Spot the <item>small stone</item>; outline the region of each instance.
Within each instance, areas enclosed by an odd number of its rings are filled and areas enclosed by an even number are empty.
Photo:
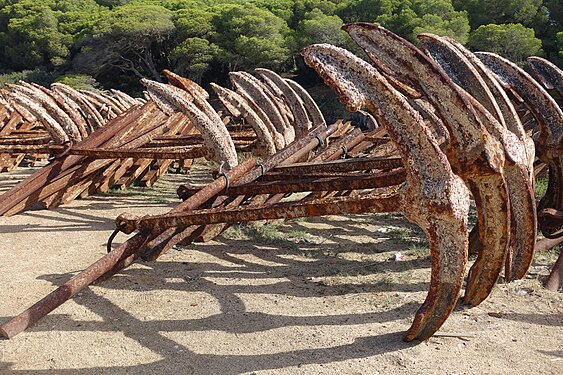
[[[401,252],[396,252],[390,259],[390,260],[397,261],[402,261],[406,258],[405,257]]]

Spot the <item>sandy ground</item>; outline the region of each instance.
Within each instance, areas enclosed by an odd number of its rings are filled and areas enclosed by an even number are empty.
[[[517,283],[499,284],[485,302],[472,310],[459,305],[436,337],[421,343],[404,343],[401,339],[427,292],[430,262],[421,233],[399,215],[361,215],[350,217],[335,216],[247,227],[234,227],[215,241],[172,250],[156,262],[136,264],[115,277],[86,289],[15,339],[0,341],[0,374],[416,374],[563,374],[563,294],[542,290],[539,281],[555,255],[539,255],[528,278]],[[0,322],[19,313],[76,273],[104,255],[106,240],[114,227],[113,219],[124,211],[141,214],[164,212],[177,203],[173,193],[179,177],[162,178],[156,190],[137,189],[88,198],[51,211],[36,210],[0,220]],[[21,171],[0,174],[0,191],[22,177]],[[115,242],[125,241],[125,235],[119,235]],[[392,259],[400,252],[403,260]]]

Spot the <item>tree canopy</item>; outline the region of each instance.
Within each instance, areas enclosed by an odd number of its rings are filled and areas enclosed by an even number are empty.
[[[137,88],[138,77],[161,78],[160,73],[165,67],[198,81],[222,80],[230,70],[250,70],[258,66],[297,73],[304,69],[303,64],[297,64],[300,49],[311,43],[327,42],[346,47],[353,48],[347,35],[340,30],[343,23],[359,21],[376,22],[416,43],[416,35],[422,31],[453,37],[472,49],[493,51],[519,62],[532,54],[542,55],[561,65],[563,61],[563,3],[558,0],[249,0],[0,0],[0,72],[9,77],[36,76],[39,71],[46,77],[91,75],[102,84],[129,90]]]
[[[290,52],[287,38],[290,30],[286,22],[267,9],[258,7],[254,4],[234,5],[217,6],[218,13],[214,20],[215,32],[212,39],[219,47],[217,55],[218,62],[228,66],[229,70],[250,69],[257,66],[272,68],[283,66],[290,56]]]
[[[92,73],[96,76],[113,69],[118,69],[122,71],[129,71],[139,77],[149,76],[153,79],[160,80],[160,71],[164,67],[159,62],[162,56],[163,45],[172,35],[175,30],[173,19],[173,13],[160,5],[128,3],[105,12],[103,17],[90,27],[88,37],[83,41],[79,52],[74,60],[74,68],[78,71]]]
[[[468,47],[475,49],[488,51],[496,53],[506,57],[513,61],[519,62],[524,60],[527,56],[536,55],[541,49],[541,40],[535,37],[533,29],[527,28],[520,24],[490,24],[481,26],[473,32],[472,32],[468,43]]]

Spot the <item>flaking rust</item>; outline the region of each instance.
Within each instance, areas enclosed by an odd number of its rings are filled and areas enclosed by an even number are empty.
[[[549,169],[549,179],[548,190],[540,203],[541,213],[540,228],[547,237],[538,243],[538,247],[545,249],[553,247],[563,242],[563,233],[560,229],[563,225],[563,220],[561,207],[556,206],[561,203],[558,199],[561,195],[561,172],[563,168],[562,164],[563,145],[560,141],[558,146],[548,152],[544,152],[542,161],[547,162]],[[532,71],[532,75],[536,78],[559,105],[560,109],[563,104],[563,71],[549,61],[539,57],[529,57],[528,60]],[[548,278],[545,283],[546,289],[553,291],[557,291],[563,283],[563,252],[560,252],[558,259],[552,269]]]
[[[505,150],[504,175],[508,186],[511,217],[511,242],[505,265],[505,279],[509,281],[524,277],[533,259],[536,234],[536,220],[535,197],[530,176],[529,157],[526,150],[528,139],[521,126],[513,125],[516,130],[516,134],[507,129],[506,123],[515,124],[516,117],[507,117],[505,122],[504,114],[486,82],[487,76],[480,74],[476,66],[467,58],[472,54],[459,44],[455,45],[448,40],[431,34],[419,34],[418,38],[422,47],[451,78],[489,111],[493,116],[482,116],[482,122],[489,132],[500,141]]]
[[[476,306],[487,297],[499,277],[509,245],[510,221],[508,190],[504,176],[505,153],[510,153],[512,158],[517,158],[519,154],[513,154],[513,149],[503,147],[503,142],[488,131],[485,122],[495,123],[493,116],[479,103],[453,82],[451,78],[432,60],[409,42],[378,25],[363,23],[353,23],[343,27],[356,43],[376,62],[395,72],[397,78],[412,86],[426,98],[435,108],[449,133],[450,142],[443,148],[454,173],[461,177],[470,189],[477,203],[479,231],[483,249],[471,269],[463,302]]]
[[[418,310],[413,323],[404,340],[426,339],[439,329],[454,308],[462,284],[467,256],[467,218],[469,207],[469,194],[462,180],[453,173],[445,155],[440,149],[430,131],[424,124],[422,118],[376,69],[347,51],[330,45],[314,45],[306,48],[302,53],[306,61],[337,93],[341,101],[352,111],[366,107],[386,130],[400,153],[406,170],[406,184],[401,190],[401,195],[418,204],[402,204],[400,208],[407,218],[420,226],[425,232],[430,242],[432,261],[432,273],[429,293],[422,307]]]
[[[261,76],[269,79],[272,85],[275,85],[279,90],[294,114],[295,132],[296,137],[299,137],[307,133],[307,131],[311,128],[312,124],[307,113],[305,106],[302,99],[289,84],[281,77],[271,70],[258,68],[256,70]]]
[[[562,224],[560,220],[549,215],[545,210],[552,209],[559,211],[563,210],[563,112],[555,100],[540,83],[535,80],[527,73],[515,64],[497,55],[490,53],[477,53],[477,55],[502,83],[511,87],[521,99],[527,108],[533,115],[539,131],[534,140],[537,155],[540,160],[549,166],[549,181],[546,193],[538,205],[538,225],[544,236],[551,237],[558,232]],[[557,92],[556,88],[559,84],[559,79],[563,74],[553,65],[541,64],[541,60],[536,59],[532,64],[540,75],[540,81]],[[559,259],[551,275],[560,274],[563,279],[563,270],[558,270],[562,263]],[[559,286],[554,286],[554,282],[548,282],[549,287],[556,290]]]
[[[485,299],[498,278],[507,255],[506,274],[509,279],[523,276],[530,262],[535,236],[531,162],[529,141],[517,114],[496,76],[476,57],[452,40],[427,34],[419,37],[434,60],[409,43],[375,24],[355,23],[344,28],[372,59],[372,65],[343,49],[326,44],[309,46],[302,52],[306,62],[332,87],[349,110],[362,113],[372,119],[373,129],[363,131],[339,120],[328,128],[317,106],[302,87],[265,69],[256,69],[263,81],[245,72],[230,73],[235,91],[212,85],[224,106],[233,118],[244,117],[243,132],[230,135],[225,124],[233,121],[230,116],[223,118],[208,103],[208,93],[193,82],[166,70],[170,85],[144,80],[148,100],[142,107],[136,106],[109,127],[67,150],[68,155],[59,162],[64,174],[48,188],[73,180],[73,187],[64,191],[63,198],[46,196],[47,204],[69,197],[91,181],[72,179],[88,172],[96,182],[89,187],[108,186],[113,175],[153,158],[205,155],[225,165],[215,175],[216,179],[201,190],[183,186],[177,190],[185,201],[166,214],[140,217],[124,214],[116,219],[116,231],[136,234],[110,253],[23,313],[0,326],[0,334],[10,338],[96,280],[106,279],[138,259],[155,260],[174,245],[210,240],[235,222],[339,214],[399,211],[423,229],[430,243],[432,266],[429,292],[404,340],[426,340],[438,330],[455,307],[463,284],[468,248],[468,219],[470,192],[476,200],[481,251],[469,274],[464,302],[475,306]],[[106,96],[87,95],[88,99],[104,107],[103,113],[109,117],[108,105],[120,111],[135,100],[122,95]],[[236,151],[254,150],[263,160],[250,159],[238,166]],[[28,138],[17,147],[44,147],[40,138]],[[306,194],[296,200],[282,201],[285,197],[297,192]],[[125,162],[95,160],[101,157],[127,158]],[[83,115],[78,96],[70,105]],[[524,222],[511,226],[511,212]],[[89,162],[81,167],[79,155],[87,155]],[[75,93],[61,89],[59,95],[68,98]],[[527,101],[526,95],[516,90],[510,93]],[[556,210],[550,217],[561,219],[563,214]],[[200,134],[183,133],[195,127]],[[4,117],[12,110],[0,107]],[[45,179],[49,171],[38,174]],[[551,137],[557,130],[548,128]],[[31,188],[20,186],[24,193]],[[515,251],[508,252],[510,242]]]
[[[221,102],[234,117],[242,116],[252,127],[256,134],[257,139],[256,154],[261,157],[266,157],[272,155],[276,152],[276,146],[274,142],[273,136],[268,130],[266,125],[248,102],[244,98],[234,91],[224,88],[216,84],[212,83],[211,86],[218,96]]]

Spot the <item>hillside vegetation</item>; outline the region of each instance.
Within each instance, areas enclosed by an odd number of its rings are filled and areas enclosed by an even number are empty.
[[[429,32],[453,37],[472,49],[493,51],[521,63],[530,55],[544,56],[562,67],[563,57],[563,6],[560,0],[265,0],[0,0],[0,84],[25,79],[47,84],[57,80],[77,86],[115,87],[138,94],[138,80],[141,76],[160,81],[162,69],[167,68],[198,82],[223,81],[230,70],[249,70],[259,66],[302,75],[304,80],[316,78],[300,63],[299,50],[311,43],[327,42],[353,49],[348,37],[340,28],[343,23],[358,21],[376,22],[412,41],[419,32]]]

